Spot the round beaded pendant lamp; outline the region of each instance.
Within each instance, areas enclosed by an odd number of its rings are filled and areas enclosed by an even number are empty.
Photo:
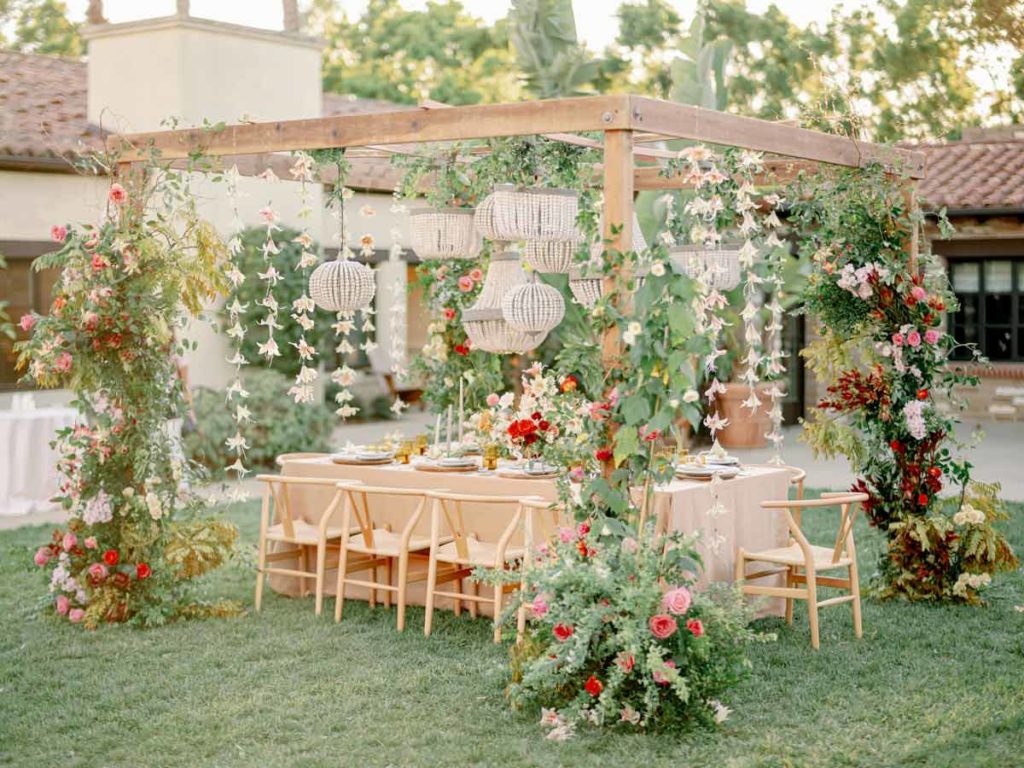
[[[740,246],[736,244],[721,244],[715,246],[693,245],[680,245],[669,248],[670,260],[689,277],[696,280],[702,280],[713,290],[731,290],[739,285],[741,274],[739,259]]]
[[[519,253],[509,251],[492,256],[481,291],[473,306],[463,312],[462,321],[468,337],[476,348],[493,353],[523,353],[536,347],[545,337],[546,333],[526,333],[513,329],[505,319],[502,310],[502,301],[509,292],[528,283],[529,278],[521,266]]]
[[[570,241],[529,241],[525,244],[524,253],[525,260],[536,272],[546,274],[565,274],[569,272],[579,246],[579,239]]]
[[[578,211],[578,193],[568,189],[530,188],[518,189],[511,185],[497,185],[493,192],[493,218],[494,232],[499,236],[493,239],[512,242],[521,240],[542,241],[570,241],[578,238],[576,223]]]
[[[584,266],[575,266],[570,269],[569,276],[569,283],[570,289],[576,301],[586,308],[591,309],[596,305],[602,294],[602,278],[594,274]]]
[[[475,257],[479,248],[479,240],[474,227],[474,210],[466,208],[419,208],[410,212],[411,231],[410,236],[411,245],[416,254],[423,260],[468,259]]]
[[[344,249],[338,258],[319,265],[309,278],[309,295],[319,308],[332,312],[353,312],[368,306],[375,295],[375,278],[373,270],[366,265],[346,257]]]
[[[561,292],[552,286],[536,281],[511,289],[502,299],[502,313],[511,328],[517,331],[546,334],[559,325],[565,315],[565,304]]]

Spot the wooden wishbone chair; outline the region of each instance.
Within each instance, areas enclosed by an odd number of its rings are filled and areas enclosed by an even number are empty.
[[[315,612],[318,616],[322,611],[323,589],[327,550],[329,546],[333,549],[339,548],[343,528],[329,525],[331,518],[341,505],[342,495],[335,479],[276,475],[259,475],[256,479],[264,483],[258,551],[257,578],[255,597],[255,610],[260,612],[265,578],[267,574],[294,576],[300,578],[300,596],[308,594],[307,579],[315,578]],[[295,516],[289,489],[308,489],[328,487],[335,492],[315,525]],[[298,558],[298,569],[268,567],[267,563]],[[268,542],[277,542],[293,546],[274,552],[268,552]],[[308,562],[308,549],[316,547],[315,569],[310,572]],[[276,522],[271,523],[270,510],[272,498]]]
[[[426,569],[410,577],[409,570],[410,557],[418,554],[425,562],[430,548],[430,536],[416,534],[417,527],[428,503],[427,492],[421,489],[371,486],[354,483],[339,483],[338,487],[344,496],[342,519],[342,536],[336,588],[335,621],[341,622],[347,584],[369,587],[372,606],[376,590],[383,590],[385,607],[391,608],[391,593],[397,594],[397,631],[404,631],[408,582],[426,580]],[[386,505],[394,518],[394,505],[386,502],[400,497],[410,502],[410,509],[398,515],[408,515],[400,531],[392,531],[392,522],[384,522],[379,517],[379,511]],[[369,580],[348,578],[348,573],[371,571]],[[377,580],[377,568],[384,565],[386,575],[384,583]],[[393,584],[393,565],[396,559],[398,563],[398,584]]]
[[[518,588],[518,584],[496,583],[492,599],[478,595],[478,585],[473,581],[473,592],[467,593],[462,588],[462,580],[470,576],[476,568],[506,570],[524,556],[524,545],[512,545],[513,538],[520,526],[524,514],[520,497],[492,495],[460,494],[432,490],[429,495],[433,502],[431,516],[431,540],[426,599],[424,634],[430,636],[432,629],[433,610],[436,596],[454,598],[456,616],[460,613],[462,600],[469,603],[471,615],[477,616],[477,604],[491,602],[494,610],[494,642],[501,642],[501,624],[500,619],[504,593]],[[467,520],[463,510],[466,504],[487,508],[486,513],[491,516],[504,512],[508,522],[496,541],[481,541],[472,528],[472,520]],[[456,581],[457,591],[438,591],[437,584]],[[445,565],[445,570],[439,573],[439,565]]]
[[[524,524],[524,544],[526,553],[522,561],[522,575],[520,587],[521,594],[525,594],[527,574],[533,563],[533,554],[542,543],[549,543],[557,534],[559,526],[570,524],[564,505],[544,499],[527,497],[521,500]],[[517,616],[517,633],[516,642],[520,643],[524,636],[527,614],[526,604],[520,606]]]
[[[862,622],[857,563],[853,532],[857,504],[867,501],[867,493],[823,493],[821,498],[768,501],[761,503],[764,510],[784,510],[791,534],[788,547],[751,552],[738,549],[734,575],[744,594],[782,597],[786,599],[786,622],[792,624],[794,599],[807,599],[812,648],[819,649],[818,608],[845,602],[852,602],[855,637],[862,638]],[[832,547],[811,545],[801,529],[802,510],[839,507],[840,515],[838,531]],[[849,594],[818,601],[817,596],[818,585],[847,590]],[[785,573],[787,586],[752,585],[748,582]],[[751,573],[746,572],[747,562],[767,563],[776,567]],[[827,571],[845,568],[848,578],[817,575],[819,571]]]

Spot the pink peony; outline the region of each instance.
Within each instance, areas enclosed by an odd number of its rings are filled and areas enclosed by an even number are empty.
[[[534,617],[539,619],[546,615],[549,609],[547,602],[539,594],[533,601],[531,605],[531,610]]]
[[[663,596],[662,605],[669,613],[677,615],[682,615],[686,613],[691,604],[691,595],[688,589],[684,587],[676,587],[667,591]]]
[[[111,184],[108,194],[108,199],[116,205],[120,205],[127,201],[128,196],[124,187],[118,183]]]
[[[904,337],[902,333],[896,332],[892,337],[892,341],[893,345],[899,347],[904,344]]]
[[[68,352],[62,352],[57,357],[54,363],[54,367],[58,372],[65,373],[71,369],[73,358]]]
[[[915,348],[919,347],[921,343],[921,337],[920,333],[916,330],[911,330],[907,335],[907,344],[912,347]]]
[[[97,546],[97,541],[95,537],[89,536],[84,541],[84,546],[88,549],[96,549],[98,545]]]
[[[106,566],[101,563],[94,563],[89,566],[88,571],[89,576],[98,581],[105,579],[107,577],[108,573]]]
[[[77,544],[77,538],[75,534],[71,532],[68,532],[64,534],[62,541],[62,546],[65,552],[71,551]]]
[[[462,275],[458,280],[458,285],[459,289],[463,292],[468,292],[473,290],[475,284],[471,277],[467,275]]]
[[[663,685],[667,685],[671,682],[669,678],[662,670],[658,669],[652,673],[652,677],[657,684]],[[671,660],[666,660],[664,663],[664,667],[670,669],[676,669],[676,664]]]
[[[33,313],[27,313],[22,315],[19,321],[19,327],[26,332],[30,332],[37,323],[37,316]]]
[[[917,301],[925,301],[927,294],[924,288],[920,286],[914,286],[911,290],[910,295]]]
[[[934,329],[929,329],[924,335],[924,339],[926,343],[933,345],[939,341],[941,337],[941,333]]]
[[[486,403],[489,407],[493,407],[497,406],[500,401],[500,397],[495,393],[488,394],[486,399]]]
[[[85,613],[84,609],[79,608],[75,608],[70,610],[68,617],[71,623],[77,623],[81,622],[84,617]]]
[[[50,235],[52,240],[59,243],[63,243],[66,240],[68,232],[67,228],[61,225],[52,225],[50,231]]]
[[[51,557],[51,550],[47,547],[40,547],[34,555],[34,561],[37,566],[42,567],[48,563]]]
[[[651,617],[649,621],[649,628],[653,636],[658,639],[665,639],[671,636],[677,631],[678,625],[674,618],[666,614],[658,614]]]
[[[58,614],[63,615],[67,614],[70,608],[70,601],[68,597],[64,595],[58,595],[56,599],[56,610]]]

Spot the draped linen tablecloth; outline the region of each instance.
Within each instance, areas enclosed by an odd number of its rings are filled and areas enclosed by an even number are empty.
[[[50,445],[57,430],[73,425],[78,412],[71,408],[41,408],[27,411],[0,411],[0,515],[25,515],[36,509],[48,506],[50,498],[56,493],[58,484],[57,455]]]
[[[740,476],[720,483],[714,489],[707,481],[675,480],[657,489],[653,512],[667,530],[701,534],[697,545],[705,564],[698,584],[720,581],[733,582],[736,549],[758,550],[785,546],[788,541],[788,528],[781,511],[760,509],[762,501],[788,498],[789,476],[785,470],[752,466]],[[328,457],[286,460],[282,468],[283,475],[360,481],[366,485],[448,490],[453,492],[557,499],[554,480],[505,478],[491,472],[424,472],[407,465],[369,465],[335,464]],[[296,516],[316,525],[330,500],[333,491],[322,487],[297,489],[289,499]],[[477,514],[471,526],[481,537],[496,536],[508,522],[505,516],[488,519],[487,514]],[[271,589],[294,596],[299,593],[298,578],[274,575],[270,580]],[[410,584],[409,604],[424,604],[423,584]],[[365,599],[366,589],[349,587],[345,598]],[[326,580],[326,592],[334,594],[336,571],[329,571]],[[420,520],[419,533],[429,536],[429,511]],[[761,613],[781,614],[781,601]],[[340,524],[340,513],[336,513],[335,524]]]

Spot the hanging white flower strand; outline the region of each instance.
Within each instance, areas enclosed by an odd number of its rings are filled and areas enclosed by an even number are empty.
[[[770,315],[766,343],[767,353],[764,358],[763,374],[773,382],[768,391],[771,404],[769,411],[771,430],[765,437],[772,443],[774,450],[773,463],[783,464],[782,449],[784,438],[781,427],[783,419],[782,402],[785,392],[780,382],[785,370],[785,354],[782,347],[783,309],[781,302],[784,287],[783,268],[785,256],[784,242],[777,236],[781,224],[776,211],[783,201],[777,194],[768,194],[761,201],[770,209],[765,218],[765,227],[768,233],[765,240],[766,256],[766,273],[765,282],[771,292],[771,299],[768,305]]]
[[[227,361],[236,368],[234,376],[226,391],[226,399],[236,425],[236,433],[226,441],[230,451],[234,454],[234,461],[227,467],[227,471],[235,473],[237,481],[227,495],[232,502],[245,500],[249,495],[242,489],[241,481],[250,471],[244,464],[245,452],[248,447],[243,434],[244,425],[250,422],[251,415],[246,403],[249,394],[244,388],[240,371],[247,363],[241,351],[246,331],[241,319],[248,306],[238,301],[237,294],[245,279],[245,275],[239,267],[238,261],[243,250],[242,235],[244,227],[239,211],[239,173],[235,165],[225,173],[226,190],[232,216],[231,235],[228,242],[229,260],[227,276],[236,295],[228,307],[229,325],[227,332],[233,348],[233,354]]]
[[[407,376],[407,287],[404,281],[395,280],[391,282],[390,320],[391,334],[391,344],[390,351],[391,371],[396,381],[401,382]],[[399,264],[404,250],[401,243],[402,231],[395,227],[390,230],[391,240],[388,259],[391,264]],[[397,394],[390,410],[397,416],[409,406]],[[404,212],[405,207],[396,202],[392,208],[392,212]],[[396,207],[402,210],[395,211]]]
[[[314,328],[313,314],[315,309],[315,303],[305,292],[292,303],[292,318],[301,328],[299,340],[291,344],[296,347],[300,362],[300,369],[292,386],[288,391],[296,403],[312,403],[315,399],[315,383],[319,376],[315,361],[316,349],[306,341],[305,334]],[[309,153],[299,152],[290,171],[292,178],[300,182],[300,208],[297,215],[303,223],[302,232],[293,240],[302,248],[297,266],[303,275],[303,285],[308,286],[310,269],[319,261],[313,249],[313,241],[310,235],[308,222],[313,212],[311,205],[312,192],[310,184],[313,180],[314,162]]]
[[[742,292],[744,300],[744,306],[740,313],[744,326],[744,338],[746,353],[742,361],[744,369],[739,378],[751,391],[741,405],[754,414],[762,405],[758,392],[758,385],[760,381],[759,369],[761,365],[764,346],[759,320],[759,311],[763,300],[762,279],[757,270],[757,258],[762,249],[763,229],[758,206],[753,197],[756,192],[753,175],[763,171],[763,157],[761,153],[744,151],[739,155],[738,172],[738,185],[734,211],[739,220],[738,229],[744,241],[738,256],[743,278]]]
[[[274,332],[282,327],[278,321],[279,306],[274,294],[274,289],[282,277],[273,264],[273,259],[280,251],[274,239],[273,233],[279,230],[279,215],[269,203],[257,212],[266,228],[266,237],[261,248],[265,265],[265,271],[257,273],[259,278],[265,283],[266,289],[264,297],[258,303],[267,309],[266,315],[259,323],[267,329],[267,341],[258,345],[258,353],[266,358],[269,363],[282,354],[274,337]],[[265,180],[273,182],[279,181],[270,168],[260,176]]]

